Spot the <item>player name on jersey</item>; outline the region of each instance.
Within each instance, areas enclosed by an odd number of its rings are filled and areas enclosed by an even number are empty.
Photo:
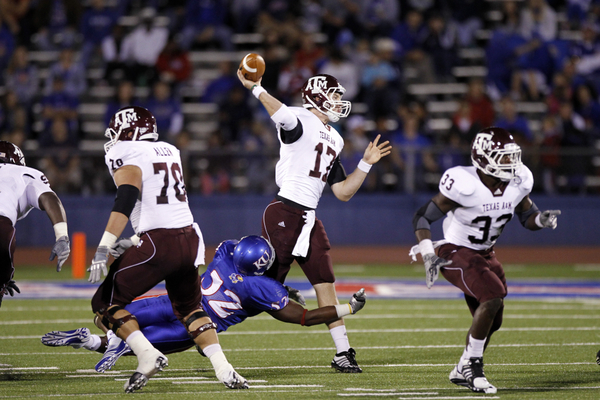
[[[173,154],[169,148],[165,147],[154,147],[154,150],[157,156],[173,156]]]

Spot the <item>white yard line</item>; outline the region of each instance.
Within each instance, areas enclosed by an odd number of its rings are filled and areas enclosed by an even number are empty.
[[[429,333],[452,332],[464,332],[468,328],[417,328],[413,329],[347,329],[351,333],[374,333],[378,334],[383,333]],[[599,331],[600,327],[534,327],[512,328],[502,328],[501,332],[524,332],[545,331],[549,332],[574,331]],[[310,334],[328,334],[328,330],[313,330],[309,331],[303,330],[291,330],[289,331],[255,331],[233,332],[223,332],[218,335],[236,336],[257,335],[301,334],[303,335]],[[0,340],[39,340],[41,336],[37,335],[24,335],[20,336],[0,336]],[[46,353],[29,353],[32,354],[48,354]]]

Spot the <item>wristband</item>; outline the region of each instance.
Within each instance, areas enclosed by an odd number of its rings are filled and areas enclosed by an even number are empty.
[[[419,250],[422,256],[426,254],[435,254],[434,248],[431,240],[429,239],[424,239],[420,241],[419,246]]]
[[[357,168],[362,171],[366,173],[368,173],[372,167],[372,166],[373,165],[369,164],[362,159],[359,161]]]
[[[266,91],[262,86],[256,85],[251,89],[253,95],[258,99],[262,93],[266,93]]]
[[[306,309],[304,309],[301,319],[301,323],[300,321],[301,326],[304,326],[305,324],[305,317],[308,310]]]
[[[105,231],[103,235],[99,244],[99,248],[101,246],[105,246],[109,248],[111,248],[114,243],[116,242],[117,238],[115,235],[107,231]]]
[[[68,232],[67,223],[65,222],[60,222],[53,225],[54,230],[55,234],[56,240],[63,236],[67,236],[68,238]]]
[[[544,228],[547,227],[542,224],[540,219],[541,213],[539,213],[535,218],[534,223],[540,228]]]
[[[349,303],[346,304],[336,305],[335,306],[338,318],[342,318],[343,316],[348,315],[352,313],[352,309]]]

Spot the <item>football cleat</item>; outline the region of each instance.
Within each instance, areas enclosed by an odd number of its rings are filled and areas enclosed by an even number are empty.
[[[600,364],[600,350],[599,350],[596,355],[596,362],[599,366]]]
[[[84,345],[90,338],[91,334],[88,328],[77,328],[79,329],[68,331],[53,331],[46,334],[42,336],[41,340],[44,345],[57,347],[60,346],[71,346],[74,348],[78,349],[84,346]]]
[[[95,369],[98,372],[103,373],[107,370],[112,369],[116,362],[121,356],[132,352],[130,348],[126,343],[126,342],[116,337],[109,341],[107,348],[102,357],[100,361],[96,364]]]
[[[138,366],[135,372],[125,384],[124,387],[126,393],[131,393],[137,390],[141,390],[147,383],[150,378],[168,366],[168,359],[159,351],[153,348],[143,352],[138,357]]]
[[[242,376],[236,372],[229,363],[229,368],[222,372],[217,374],[217,378],[226,386],[230,389],[249,389],[248,381]]]
[[[218,377],[221,382],[229,389],[248,389],[249,387],[247,380],[240,375],[232,368],[222,375],[224,376]]]
[[[141,390],[148,382],[148,378],[144,374],[137,372],[135,372],[125,384],[124,388],[126,393],[132,393],[137,390]]]
[[[349,348],[349,350],[343,352],[337,353],[331,363],[331,367],[337,371],[335,372],[350,373],[362,373],[362,369],[358,365],[355,359],[356,352],[353,348]]]
[[[482,357],[471,357],[468,361],[461,369],[460,373],[467,383],[466,387],[475,392],[483,392],[487,394],[495,394],[498,389],[489,383],[485,376],[483,368],[484,366]]]
[[[466,387],[470,387],[467,381],[464,377],[458,370],[458,366],[455,366],[451,372],[449,376],[449,379],[451,383],[462,386]],[[480,390],[472,388],[470,389],[476,392],[483,392],[483,390]]]

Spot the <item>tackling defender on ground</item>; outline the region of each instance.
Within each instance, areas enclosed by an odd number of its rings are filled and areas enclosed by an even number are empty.
[[[334,321],[345,315],[354,314],[364,307],[366,299],[363,289],[356,293],[347,304],[328,306],[308,311],[294,302],[290,302],[286,289],[280,282],[262,275],[273,265],[275,253],[269,242],[260,236],[248,236],[239,240],[229,240],[220,244],[213,260],[202,275],[202,306],[216,324],[218,333],[249,318],[265,311],[280,321],[308,326]],[[188,336],[185,328],[177,320],[167,295],[138,299],[124,308],[136,316],[141,330],[155,347],[164,354],[183,351],[195,344]],[[102,337],[90,333],[89,328],[81,328],[71,331],[55,331],[42,336],[42,343],[49,346],[69,346],[104,352],[103,356],[96,366],[97,372],[103,372],[112,367],[120,356],[131,353],[128,345],[100,324],[99,326],[108,335]],[[125,246],[117,244],[113,254],[118,257]]]

